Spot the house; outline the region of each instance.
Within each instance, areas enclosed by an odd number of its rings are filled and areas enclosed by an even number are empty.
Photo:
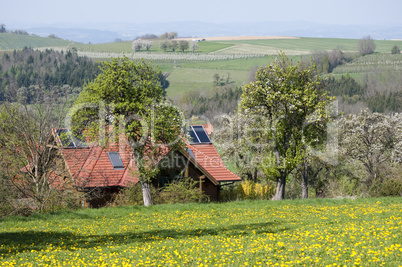
[[[100,145],[98,140],[94,142],[89,142],[81,135],[73,135],[69,129],[53,129],[55,138],[61,147],[61,155],[70,176],[72,182],[71,186],[79,191],[88,193],[91,197],[86,200],[86,206],[100,207],[112,200],[114,195],[124,188],[137,184],[139,180],[137,169],[131,148],[126,138],[122,134],[117,138],[104,138]],[[167,151],[165,155],[158,163],[161,171],[158,177],[154,182],[155,187],[162,188],[165,184],[184,177],[190,177],[194,180],[201,191],[208,196],[211,201],[220,201],[220,189],[223,184],[231,183],[242,179],[227,169],[209,137],[212,131],[211,125],[192,125],[189,130],[190,138],[187,149],[178,151]]]

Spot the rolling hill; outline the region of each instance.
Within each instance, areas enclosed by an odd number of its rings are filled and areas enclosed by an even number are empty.
[[[54,38],[48,38],[36,36],[24,35],[5,33],[0,33],[0,50],[7,50],[22,49],[25,47],[37,48],[46,47],[63,47],[67,46],[73,42],[65,40]]]

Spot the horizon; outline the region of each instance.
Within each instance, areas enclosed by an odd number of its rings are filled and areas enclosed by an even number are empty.
[[[402,0],[383,0],[379,6],[376,0],[356,1],[340,0],[335,3],[319,0],[307,0],[302,2],[297,0],[271,1],[249,0],[246,5],[240,5],[228,0],[215,1],[206,0],[201,4],[190,4],[186,1],[180,0],[173,0],[169,2],[158,0],[152,1],[152,8],[145,2],[134,2],[126,0],[117,0],[112,3],[102,0],[97,1],[91,0],[82,1],[72,0],[67,4],[46,0],[33,1],[21,0],[5,0],[0,11],[0,23],[5,24],[7,30],[24,30],[29,33],[45,37],[53,34],[63,39],[85,43],[105,43],[117,40],[129,41],[145,34],[154,34],[159,35],[165,32],[175,31],[181,37],[250,36],[281,36],[358,39],[369,35],[376,40],[393,39],[402,39],[402,16],[398,15],[402,7]]]
[[[48,26],[64,24],[70,27],[77,25],[87,25],[105,23],[135,24],[185,22],[197,22],[221,24],[230,23],[240,23],[277,22],[290,23],[299,21],[322,24],[335,25],[402,25],[402,17],[399,13],[402,8],[402,1],[396,0],[385,0],[378,6],[378,1],[372,0],[359,1],[340,0],[335,4],[329,1],[315,0],[307,0],[302,2],[297,0],[269,1],[250,0],[246,5],[237,5],[228,0],[215,1],[211,0],[205,0],[202,5],[188,5],[186,1],[174,0],[167,2],[159,0],[154,1],[151,10],[146,2],[134,2],[123,0],[115,0],[111,6],[109,1],[101,0],[97,1],[91,0],[84,1],[72,0],[67,5],[63,3],[56,3],[50,0],[31,1],[23,0],[5,0],[0,11],[0,22],[11,28],[13,24],[20,25]]]

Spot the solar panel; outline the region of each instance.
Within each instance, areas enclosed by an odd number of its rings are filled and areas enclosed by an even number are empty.
[[[192,140],[192,143],[200,143],[200,141],[198,137],[192,127],[191,125],[190,128],[189,133]]]
[[[124,169],[124,166],[120,156],[118,152],[107,152],[110,161],[112,165],[115,170],[122,169]]]
[[[192,126],[193,129],[195,133],[200,141],[200,143],[211,143],[211,142],[203,126]]]
[[[85,139],[84,134],[83,136],[82,132],[77,132],[79,133],[74,133],[72,134],[72,138],[76,146],[76,147],[83,148],[87,148],[88,146]]]
[[[76,146],[71,137],[71,135],[68,129],[57,129],[57,134],[61,143],[63,147],[68,148],[72,148],[76,147]]]
[[[72,134],[70,130],[68,129],[57,129],[56,131],[58,136],[61,143],[64,148],[87,148],[88,146],[82,133],[82,132],[77,133],[79,134]]]

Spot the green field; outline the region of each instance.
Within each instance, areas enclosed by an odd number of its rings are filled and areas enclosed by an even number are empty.
[[[121,42],[102,44],[74,44],[80,55],[87,56],[99,61],[107,60],[111,57],[126,56],[139,59],[144,58],[156,65],[164,72],[169,72],[168,78],[170,85],[167,91],[169,97],[176,101],[185,91],[195,89],[207,94],[213,87],[213,77],[215,73],[225,78],[229,73],[233,85],[240,86],[249,81],[252,70],[269,63],[272,59],[271,55],[277,55],[281,50],[296,61],[303,57],[309,58],[312,52],[318,50],[331,50],[338,48],[347,53],[356,53],[358,39],[322,38],[300,38],[298,39],[239,40],[223,41],[206,41],[198,42],[199,49],[194,53],[188,51],[183,52],[162,51],[159,47],[161,40],[153,40],[154,44],[149,51],[133,52],[132,47],[132,42]],[[0,34],[0,57],[3,50],[21,49],[25,46],[36,47],[67,47],[70,43],[62,40],[12,34]],[[392,46],[397,45],[402,48],[402,41],[376,40],[376,53],[389,57]],[[334,74],[339,75],[350,73],[359,77],[357,69],[362,69],[362,63],[353,63],[336,68]],[[366,64],[366,68],[371,65]]]
[[[132,41],[121,42],[100,44],[77,44],[77,49],[81,51],[102,52],[107,53],[111,52],[122,53],[133,53],[132,45]],[[213,52],[233,46],[230,44],[223,44],[216,42],[198,42],[199,49],[195,52],[200,53],[208,53]],[[150,53],[160,53],[165,52],[160,49],[160,44],[163,40],[154,39],[156,40],[152,40],[153,44],[149,51],[141,50],[141,52]],[[173,53],[172,51],[168,51],[169,53]],[[187,54],[191,52],[186,51]]]
[[[276,54],[280,51],[284,51],[286,54],[297,55],[309,54],[313,51],[318,50],[331,50],[338,48],[345,52],[356,52],[358,43],[358,39],[324,38],[307,38],[303,37],[298,39],[278,39],[256,40],[242,40],[220,41],[210,41],[198,42],[199,48],[196,52],[201,53],[228,54],[258,54],[267,55]],[[111,52],[132,53],[131,42],[122,42],[118,43],[96,44],[80,44],[76,47],[81,51],[103,52],[107,53]],[[383,53],[390,52],[393,45],[402,46],[402,41],[380,40],[375,40],[376,48],[376,52]],[[160,40],[153,40],[154,45],[151,48],[148,53],[159,53],[164,52],[159,48]],[[147,53],[143,50],[139,53],[144,53],[144,57]]]
[[[147,207],[140,206],[66,211],[50,214],[36,214],[30,217],[15,217],[0,220],[0,265],[5,266],[248,266],[402,266],[402,198],[396,198],[350,199],[327,200],[319,199],[284,201],[249,201],[214,204],[188,204],[162,205]]]
[[[72,42],[60,39],[50,38],[46,38],[35,36],[24,35],[5,33],[0,33],[0,50],[7,50],[22,49],[25,47],[37,48],[44,47],[66,47],[74,42]]]
[[[149,59],[164,72],[169,72],[170,86],[167,91],[169,98],[178,99],[185,91],[195,89],[205,93],[213,88],[213,75],[217,73],[225,78],[229,74],[233,83],[238,86],[249,81],[251,70],[269,63],[272,59],[272,55],[277,55],[281,50],[296,61],[300,60],[301,56],[309,58],[312,52],[318,50],[331,50],[338,48],[347,53],[356,53],[358,40],[354,39],[320,38],[301,38],[296,39],[245,40],[227,41],[213,41],[199,42],[199,49],[195,53],[189,52],[164,52],[159,49],[159,41],[154,41],[154,45],[149,52],[141,52],[133,53],[130,42],[104,44],[98,45],[80,45],[76,47],[85,55],[97,58],[105,58],[111,56],[118,56],[123,53],[130,57]],[[386,53],[389,57],[392,46],[397,45],[402,48],[402,41],[375,40],[376,53]],[[339,68],[336,73],[340,74],[353,73],[354,64],[344,69]]]
[[[250,47],[254,46],[265,47],[267,51],[283,51],[287,54],[295,55],[308,54],[316,50],[332,50],[338,48],[345,52],[357,52],[358,39],[325,38],[307,38],[303,37],[298,39],[280,39],[276,40],[272,39],[264,40],[224,41],[220,41],[220,43],[229,44],[234,45],[231,47],[240,46],[244,46],[248,45]],[[383,53],[390,53],[392,46],[396,45],[400,46],[402,45],[402,41],[376,40],[375,42],[376,48],[376,52]]]

